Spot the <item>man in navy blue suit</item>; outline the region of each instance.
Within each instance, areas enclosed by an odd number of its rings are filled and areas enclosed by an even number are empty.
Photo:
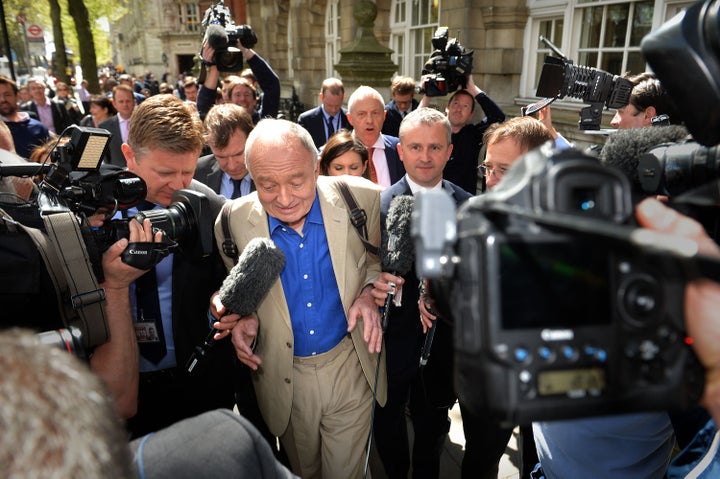
[[[360,86],[351,95],[348,102],[348,120],[354,127],[353,133],[365,146],[368,150],[369,154],[368,170],[370,180],[384,187],[388,187],[401,179],[405,175],[405,170],[398,154],[397,147],[399,141],[397,137],[384,135],[381,132],[386,113],[384,99],[378,91],[368,86]]]
[[[342,107],[345,96],[344,86],[341,80],[332,77],[325,79],[322,83],[319,97],[321,105],[313,109],[303,112],[298,118],[298,123],[306,129],[311,135],[315,145],[318,149],[325,144],[330,137],[340,129],[352,130],[345,111]]]
[[[440,457],[450,424],[448,411],[457,398],[452,380],[453,360],[452,326],[447,322],[429,313],[420,297],[417,278],[414,268],[402,279],[386,273],[373,286],[377,304],[384,304],[389,280],[402,285],[401,305],[391,310],[385,337],[388,390],[388,398],[384,407],[376,407],[374,440],[387,475],[392,478],[407,477],[410,466],[410,456],[405,412],[406,404],[409,409],[414,432],[412,467],[414,478],[438,478]],[[430,108],[421,108],[408,114],[401,123],[398,150],[407,174],[381,194],[381,224],[384,224],[391,201],[396,196],[416,194],[420,189],[439,189],[450,195],[458,206],[472,196],[455,184],[443,179],[443,171],[453,152],[450,123],[443,113]],[[497,466],[510,437],[510,430],[502,430],[484,418],[475,416],[464,409],[461,404],[466,440],[466,447],[462,467],[462,477],[497,478]],[[430,357],[426,366],[420,370],[419,360],[424,339],[421,315],[437,323]]]

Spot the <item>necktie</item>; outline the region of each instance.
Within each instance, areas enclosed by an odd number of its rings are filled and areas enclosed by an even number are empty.
[[[377,184],[378,182],[377,176],[373,160],[374,148],[370,147],[372,148],[368,148],[368,173],[369,179],[373,182]]]
[[[129,132],[129,120],[126,120],[119,118],[121,134],[121,139],[123,143],[126,143],[127,141],[128,136]]]
[[[327,139],[329,140],[332,135],[333,135],[335,131],[334,126],[334,118],[335,117],[331,116],[327,118]]]
[[[156,364],[168,353],[165,342],[155,268],[153,268],[135,281],[137,316],[135,327],[140,352],[142,356]],[[138,211],[152,210],[156,205],[143,199],[136,207]]]
[[[232,194],[231,199],[235,199],[241,196],[242,196],[241,187],[241,185],[242,179],[232,179],[233,186],[233,190]]]
[[[159,363],[167,353],[161,316],[156,273],[154,267],[135,281],[137,313],[136,334],[141,355],[155,364]]]

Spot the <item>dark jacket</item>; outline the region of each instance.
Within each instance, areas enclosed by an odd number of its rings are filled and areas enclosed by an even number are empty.
[[[405,174],[404,166],[398,155],[397,147],[399,140],[397,137],[389,136],[383,134],[382,136],[385,147],[385,154],[390,174],[390,183],[393,184],[401,180]]]
[[[310,133],[317,148],[319,148],[326,143],[326,131],[325,126],[326,122],[322,107],[319,106],[315,108],[304,112],[298,117],[298,123],[302,126]],[[341,128],[351,131],[353,128],[349,122],[345,110],[341,109],[340,113],[341,117]]]
[[[386,115],[382,130],[382,134],[398,137],[400,125],[404,117],[397,106],[393,98],[385,107]],[[413,98],[412,102],[411,111],[417,110],[419,102]]]
[[[194,179],[206,185],[216,193],[221,195],[221,190],[223,174],[224,173],[220,167],[214,155],[211,154],[201,157],[198,161],[197,167],[194,175]],[[251,180],[251,191],[255,190],[254,184]]]
[[[55,132],[59,135],[63,132],[65,128],[72,124],[70,117],[65,107],[65,105],[51,98],[50,103]],[[37,106],[34,101],[30,101],[21,105],[21,109],[28,112],[32,112],[36,118],[40,118],[38,113]]]
[[[117,114],[100,123],[98,127],[109,131],[112,135],[104,161],[106,164],[110,164],[124,168],[126,165],[126,161],[121,149],[122,141],[118,115]]]

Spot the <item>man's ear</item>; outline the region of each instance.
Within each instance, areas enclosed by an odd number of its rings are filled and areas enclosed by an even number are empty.
[[[644,113],[646,122],[649,126],[650,125],[652,124],[652,120],[656,115],[657,117],[657,111],[655,107],[654,106],[650,106],[645,109]]]
[[[129,171],[135,171],[137,167],[136,157],[132,148],[127,143],[123,143],[121,146],[122,153],[125,158],[127,166]]]

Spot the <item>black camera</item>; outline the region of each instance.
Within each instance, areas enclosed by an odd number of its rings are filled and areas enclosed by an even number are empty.
[[[105,222],[103,226],[95,231],[95,238],[103,251],[120,239],[129,237],[129,221],[150,219],[153,230],[161,230],[172,248],[176,246],[183,249],[186,253],[199,257],[207,257],[213,250],[213,234],[214,216],[210,210],[210,204],[208,198],[201,193],[191,190],[183,189],[175,192],[172,197],[172,203],[166,208],[142,211],[132,218],[128,219],[117,219]],[[147,268],[132,263],[133,252],[129,250],[124,258],[125,262],[142,269]],[[157,254],[164,254],[165,247],[160,245],[160,249],[140,253],[141,257],[151,255],[157,250]]]
[[[202,23],[204,30],[204,38],[215,50],[214,56],[210,61],[215,64],[220,72],[237,72],[243,70],[243,58],[242,53],[237,47],[238,43],[247,48],[251,48],[257,44],[256,34],[249,25],[243,25],[237,26],[228,7],[224,5],[224,0],[222,0],[217,4],[212,6],[206,10]]]
[[[699,401],[703,390],[703,371],[693,353],[683,325],[684,263],[672,255],[637,238],[650,232],[630,226],[633,209],[629,181],[621,173],[574,149],[558,151],[549,143],[517,160],[494,190],[469,200],[458,212],[456,224],[447,195],[423,193],[417,200],[412,227],[416,245],[418,275],[431,279],[431,290],[442,315],[450,314],[455,324],[455,379],[458,396],[472,409],[488,413],[505,424],[513,424],[638,411],[682,408]]]
[[[602,117],[602,108],[621,108],[628,104],[632,92],[633,84],[627,79],[591,67],[575,65],[547,39],[541,36],[540,38],[559,58],[547,56],[543,65],[536,94],[541,97],[562,99],[566,96],[582,100],[589,105],[580,111],[580,117],[579,126],[581,130],[599,130]]]
[[[422,73],[424,80],[424,92],[428,97],[444,96],[455,91],[460,87],[466,88],[467,76],[472,73],[473,51],[469,51],[462,46],[456,38],[448,39],[448,27],[439,27],[435,32],[431,41],[434,49],[429,59],[425,64]]]

